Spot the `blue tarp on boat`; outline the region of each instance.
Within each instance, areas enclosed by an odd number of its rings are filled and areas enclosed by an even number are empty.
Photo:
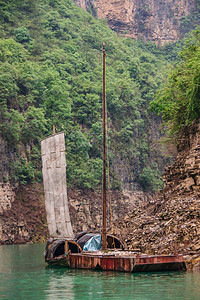
[[[88,240],[85,244],[83,248],[83,251],[97,251],[101,249],[102,247],[102,238],[100,234],[96,234],[98,235],[95,235]]]

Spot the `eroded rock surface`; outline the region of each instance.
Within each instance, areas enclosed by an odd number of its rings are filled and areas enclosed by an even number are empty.
[[[77,233],[86,230],[94,230],[99,231],[102,227],[102,195],[101,191],[93,191],[89,190],[84,192],[80,190],[69,189],[68,193],[70,216],[71,214],[71,220],[74,232]],[[152,199],[151,195],[147,195],[142,192],[123,192],[115,191],[117,192],[112,192],[111,197],[112,213],[110,210],[110,204],[109,195],[107,195],[107,223],[108,227],[111,226],[110,219],[111,221],[111,212],[113,222],[117,221],[122,218],[127,217],[128,213],[137,207],[143,205],[148,202]]]
[[[154,197],[154,200],[135,209],[124,219],[115,223],[115,234],[123,239],[129,249],[138,248],[143,252],[150,254],[167,254],[182,253],[188,262],[188,268],[200,269],[200,191],[200,182],[199,178],[200,174],[200,124],[194,124],[179,143],[178,155],[176,161],[170,167],[166,168],[164,177],[165,185],[164,190]]]
[[[5,209],[4,211],[0,213],[0,244],[7,244],[33,242],[45,242],[49,236],[47,227],[44,194],[42,185],[38,184],[31,185],[21,186],[15,190],[15,196],[10,208]],[[70,189],[69,187],[68,192],[68,197],[70,214],[73,230],[75,234],[85,230],[89,230],[100,231],[102,226],[102,195],[101,191],[96,191],[88,190],[84,192],[80,190]],[[120,192],[113,192],[111,196],[112,206],[112,214],[113,222],[128,215],[128,213],[137,207],[143,205],[152,199],[150,195],[146,195],[142,192],[133,193],[129,192],[124,193]],[[110,213],[109,196],[108,199],[107,211],[108,215],[108,228],[110,225]]]
[[[44,203],[43,189],[41,185],[37,184],[31,185],[18,187],[15,191],[15,196],[10,208],[3,211],[0,215],[0,244],[12,244],[32,242],[45,242],[48,236],[48,232],[46,222],[46,214],[45,210]]]
[[[96,8],[98,17],[100,18],[107,19],[109,27],[121,34],[134,38],[140,38],[147,40],[155,41],[157,44],[162,45],[169,42],[175,42],[180,36],[180,26],[182,18],[187,16],[194,12],[197,7],[197,1],[193,0],[179,0],[177,1],[171,0],[108,0],[74,0],[79,6],[86,10],[92,5]]]

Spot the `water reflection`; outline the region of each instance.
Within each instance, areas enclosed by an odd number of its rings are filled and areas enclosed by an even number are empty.
[[[62,273],[62,278],[59,278],[60,270],[50,270],[52,271],[50,283],[51,287],[48,292],[50,295],[49,299],[75,299],[134,299],[149,299],[147,300],[156,299],[199,299],[199,294],[200,290],[199,286],[200,282],[200,274],[178,272],[180,273],[160,273],[134,274],[124,273],[100,272],[85,270],[67,270]]]
[[[47,267],[43,260],[43,255],[44,245],[16,245],[12,246],[0,246],[0,299],[51,299],[74,299],[82,300],[109,299],[133,299],[139,300],[176,299],[199,300],[200,288],[200,273],[195,273],[183,272],[134,274],[124,273],[102,272],[86,270],[71,270],[63,268]]]
[[[74,291],[73,276],[70,276],[70,274],[67,269],[63,268],[55,267],[48,267],[47,266],[46,271],[50,274],[48,282],[48,288],[46,292],[46,299],[52,300],[55,299],[68,299],[70,300],[75,299]]]

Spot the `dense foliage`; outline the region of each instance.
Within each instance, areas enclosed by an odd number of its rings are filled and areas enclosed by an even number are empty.
[[[152,190],[157,189],[160,182],[158,170],[155,166],[151,148],[150,128],[152,127],[148,111],[148,106],[163,78],[163,71],[166,64],[164,52],[151,43],[145,45],[140,42],[121,38],[109,29],[104,20],[97,20],[90,14],[75,6],[72,0],[1,0],[0,5],[0,116],[1,122],[0,131],[11,147],[16,149],[18,160],[12,164],[13,172],[12,179],[24,183],[41,180],[41,167],[39,143],[40,139],[52,133],[52,124],[56,126],[57,131],[64,130],[66,139],[67,177],[68,183],[80,187],[97,187],[101,181],[102,163],[101,145],[102,141],[101,124],[102,72],[102,41],[106,42],[107,62],[107,101],[108,113],[110,158],[113,186],[119,187],[121,180],[115,171],[114,165],[128,160],[130,166],[129,177],[134,182],[138,182],[147,189]]]
[[[167,81],[164,86],[157,95],[157,99],[152,102],[152,108],[162,115],[165,124],[169,134],[173,137],[177,137],[181,135],[186,127],[188,127],[194,120],[198,120],[200,115],[200,30],[198,29],[192,33],[190,37],[185,40],[185,44],[183,49],[180,53],[181,61],[174,66],[171,70]]]

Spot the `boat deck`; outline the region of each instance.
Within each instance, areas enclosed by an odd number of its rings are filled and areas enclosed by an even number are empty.
[[[70,253],[68,257],[60,264],[65,265],[71,268],[79,269],[103,270],[107,271],[136,272],[163,271],[186,270],[185,264],[182,255],[153,255],[139,254],[132,252],[128,251],[113,251],[109,252],[99,251],[93,252]]]

